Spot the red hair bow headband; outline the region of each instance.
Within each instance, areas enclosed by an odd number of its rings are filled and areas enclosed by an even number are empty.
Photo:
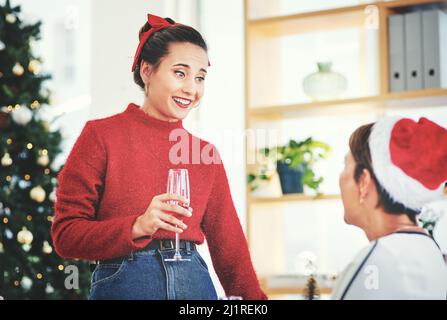
[[[180,24],[175,23],[177,24],[172,24],[170,23],[166,20],[165,19],[155,15],[148,14],[147,17],[147,21],[151,28],[147,31],[141,34],[140,39],[140,41],[136,51],[132,68],[132,72],[134,72],[135,71],[139,56],[144,45],[151,35],[157,31],[171,26],[178,25]]]

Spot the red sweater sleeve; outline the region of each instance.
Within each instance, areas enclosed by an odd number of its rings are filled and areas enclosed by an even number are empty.
[[[228,181],[223,164],[215,164],[215,174],[212,189],[203,222],[203,229],[205,233],[214,267],[227,296],[242,296],[244,300],[255,300],[268,299],[260,287],[260,286],[252,264],[247,242],[234,206],[228,183]]]
[[[145,247],[151,239],[145,239],[141,241],[133,241],[132,236],[132,227],[135,220],[141,213],[103,221],[96,220],[98,206],[104,184],[107,161],[107,154],[106,149],[99,136],[94,130],[94,122],[90,121],[84,127],[69,156],[64,167],[58,176],[58,186],[56,194],[55,211],[55,219],[51,229],[54,248],[61,257],[91,260],[103,260],[126,255],[133,251]]]

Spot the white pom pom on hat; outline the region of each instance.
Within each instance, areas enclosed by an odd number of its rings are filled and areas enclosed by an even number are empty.
[[[385,117],[375,123],[370,134],[369,143],[374,173],[380,185],[386,190],[393,200],[415,211],[420,211],[425,205],[444,198],[443,192],[447,178],[447,130],[426,118],[420,118],[418,122],[411,119],[399,117]]]

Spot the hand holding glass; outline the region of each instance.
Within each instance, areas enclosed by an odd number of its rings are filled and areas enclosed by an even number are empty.
[[[173,194],[177,194],[183,197],[187,200],[187,204],[178,203],[178,201],[171,200],[170,204],[176,205],[180,205],[188,209],[189,209],[190,197],[189,177],[187,169],[170,169],[168,174],[167,193]],[[164,261],[191,261],[190,259],[186,259],[181,256],[180,251],[179,244],[180,240],[179,233],[176,233],[175,238],[175,253],[173,258],[169,259],[164,259]]]

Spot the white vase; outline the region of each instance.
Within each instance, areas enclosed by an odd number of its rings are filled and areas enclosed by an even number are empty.
[[[339,73],[331,71],[332,63],[330,62],[325,62],[323,63],[317,63],[318,67],[318,72],[313,73],[305,77],[303,81],[303,88],[306,95],[310,97],[314,101],[319,101],[332,100],[339,99],[346,90],[347,88],[347,81],[345,77]]]

